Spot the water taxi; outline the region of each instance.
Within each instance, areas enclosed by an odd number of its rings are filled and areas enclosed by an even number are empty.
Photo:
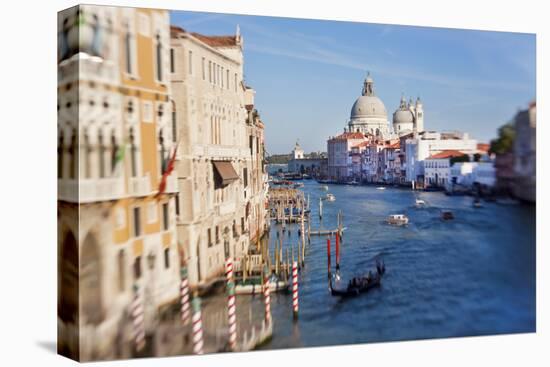
[[[325,198],[325,200],[331,202],[335,201],[335,196],[333,194],[329,193],[328,192]]]
[[[387,221],[389,224],[396,225],[404,225],[408,224],[409,220],[408,217],[403,214],[393,214],[389,216],[388,217]]]
[[[416,199],[415,202],[416,207],[422,207],[426,206],[426,202],[424,200],[420,199]]]

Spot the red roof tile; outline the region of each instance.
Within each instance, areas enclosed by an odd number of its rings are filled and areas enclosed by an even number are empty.
[[[462,152],[457,150],[445,150],[441,152],[428,157],[428,159],[442,159],[456,157],[464,156],[466,154]]]
[[[204,35],[197,33],[191,33],[194,37],[207,44],[212,47],[229,47],[237,45],[237,38],[235,35],[219,36],[210,36]]]
[[[363,133],[359,132],[345,132],[331,139],[332,140],[342,140],[361,139],[365,139],[365,135]]]

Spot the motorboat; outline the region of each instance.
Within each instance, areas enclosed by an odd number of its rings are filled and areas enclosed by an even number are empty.
[[[424,200],[420,199],[416,199],[415,202],[416,207],[424,207],[426,206],[426,202]]]
[[[473,203],[473,207],[476,208],[481,208],[483,206],[481,202],[477,197],[476,199],[474,199]]]
[[[329,193],[327,193],[325,199],[326,201],[333,202],[335,201],[335,196],[333,194]]]
[[[389,224],[396,225],[405,225],[409,223],[409,221],[408,217],[403,214],[391,214],[393,215],[389,215],[387,221]]]
[[[329,187],[326,185],[322,185],[321,188],[322,190],[327,191],[328,191]]]
[[[442,211],[441,216],[442,219],[445,220],[450,220],[454,219],[454,215],[453,212],[449,211]]]
[[[385,190],[386,188],[382,186],[380,186],[376,188],[378,189],[376,190]]]
[[[354,180],[352,181],[350,181],[349,184],[350,185],[356,186],[360,184],[356,181]]]

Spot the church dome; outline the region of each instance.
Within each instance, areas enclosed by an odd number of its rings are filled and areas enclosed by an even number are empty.
[[[351,110],[351,120],[366,118],[374,118],[387,119],[387,114],[386,109],[383,103],[377,96],[373,95],[361,95],[355,102]]]
[[[413,123],[414,121],[413,115],[411,111],[409,110],[408,110],[399,109],[394,112],[393,117],[393,122],[394,124]]]

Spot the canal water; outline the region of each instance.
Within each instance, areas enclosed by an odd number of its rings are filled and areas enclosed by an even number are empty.
[[[335,195],[336,202],[323,202],[323,220],[318,219],[318,198],[327,194],[316,181],[307,180],[303,191],[311,198],[312,228],[337,228],[337,211],[342,210],[345,230],[341,247],[341,273],[344,280],[373,268],[376,257],[384,260],[387,269],[381,287],[354,298],[344,300],[329,295],[327,277],[326,237],[312,237],[306,252],[306,265],[299,275],[299,318],[293,322],[291,296],[287,294],[272,294],[272,311],[275,331],[272,339],[263,349],[336,345],[358,343],[513,333],[534,332],[536,323],[535,294],[536,271],[535,210],[533,206],[484,203],[482,208],[473,208],[471,197],[448,197],[441,193],[418,192],[390,187],[380,190],[373,186],[329,185],[329,192]],[[396,227],[386,224],[385,219],[389,214],[406,214],[411,222],[407,226]],[[298,227],[293,225],[290,236],[284,235],[284,246],[299,244]],[[443,209],[450,209],[456,215],[454,220],[444,222],[439,218]],[[427,207],[420,209],[415,207],[415,195],[427,202]],[[275,242],[278,226],[271,227],[271,251]],[[261,296],[251,302],[261,304]],[[334,236],[331,247],[334,252]]]

